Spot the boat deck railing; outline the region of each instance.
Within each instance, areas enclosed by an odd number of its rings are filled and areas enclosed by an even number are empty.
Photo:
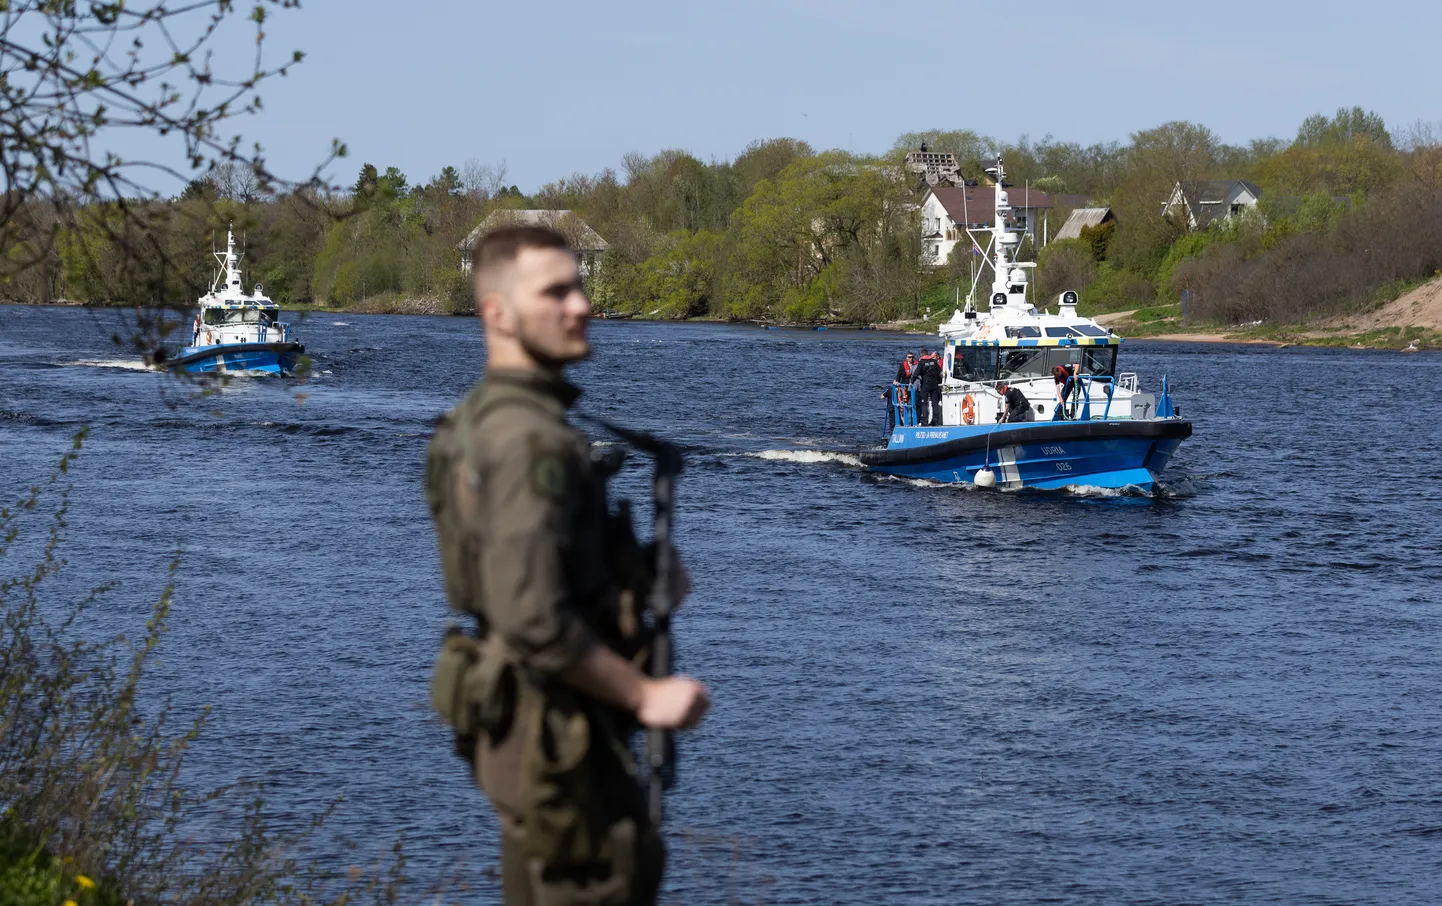
[[[246,324],[241,326],[250,327],[257,327],[256,339],[238,342],[255,342],[259,343],[280,342],[288,342],[290,333],[289,325],[281,322],[276,322],[269,324]],[[190,345],[197,348],[204,345],[220,345],[219,338],[221,329],[231,325],[204,325],[199,330],[194,332]],[[202,343],[203,336],[208,333],[212,336],[211,343]],[[279,334],[279,338],[275,339],[271,336],[272,332]]]
[[[1080,375],[1068,380],[1062,399],[1058,401],[1053,414],[1053,421],[1073,420],[1088,421],[1092,419],[1091,404],[1093,383],[1099,383],[1105,396],[1105,403],[1100,419],[1108,420],[1112,400],[1114,395],[1114,381],[1110,375]]]
[[[893,426],[910,427],[915,427],[919,425],[916,407],[916,388],[893,384],[888,393],[888,432]],[[905,397],[903,402],[903,393]]]

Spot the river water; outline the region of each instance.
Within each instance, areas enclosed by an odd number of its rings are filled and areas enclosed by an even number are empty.
[[[879,395],[902,352],[925,339],[870,333],[597,322],[594,358],[573,371],[587,411],[672,436],[690,447],[678,533],[697,588],[676,621],[681,666],[711,684],[716,708],[703,728],[683,740],[680,782],[670,803],[668,903],[1430,903],[1442,898],[1442,544],[1438,356],[1362,351],[1127,343],[1121,364],[1154,388],[1166,372],[1194,428],[1160,497],[982,492],[879,478],[822,451],[881,441],[884,415]],[[77,468],[68,553],[72,586],[118,581],[93,618],[103,630],[139,627],[175,548],[184,549],[174,620],[154,680],[184,714],[211,703],[217,711],[190,767],[197,784],[260,780],[282,820],[298,820],[344,794],[321,852],[344,836],[380,849],[404,832],[412,878],[477,884],[469,901],[496,902],[494,825],[425,705],[428,667],[446,617],[420,480],[428,427],[480,374],[480,334],[474,319],[315,315],[298,325],[318,372],[306,386],[240,378],[216,397],[195,401],[173,379],[135,369],[108,341],[118,316],[81,310],[0,307],[0,488],[7,500],[48,471],[80,425],[93,430]],[[644,470],[633,465],[621,488],[644,497]]]

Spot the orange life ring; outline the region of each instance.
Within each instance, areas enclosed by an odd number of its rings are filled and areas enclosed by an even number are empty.
[[[975,423],[975,402],[972,394],[969,393],[964,396],[961,406],[962,419],[964,424],[971,425]]]
[[[214,341],[212,331],[206,330],[206,345],[213,345]]]

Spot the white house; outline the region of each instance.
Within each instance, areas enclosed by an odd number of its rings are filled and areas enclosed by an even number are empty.
[[[944,264],[958,243],[969,248],[971,240],[966,233],[966,229],[980,230],[991,229],[995,218],[995,188],[978,186],[938,187],[927,189],[921,204],[923,248],[924,259],[937,265]],[[1016,232],[1032,237],[1033,242],[1044,241],[1047,212],[1054,206],[1051,198],[1044,192],[1010,185],[1006,190],[1012,210],[1012,222]]]
[[[1260,188],[1250,181],[1233,179],[1178,182],[1162,209],[1161,214],[1185,223],[1189,230],[1205,229],[1214,222],[1224,221],[1258,204],[1261,193]]]
[[[608,243],[587,224],[569,210],[500,210],[494,212],[473,229],[456,247],[461,253],[461,270],[467,274],[471,273],[474,248],[484,235],[498,228],[513,226],[544,226],[559,232],[569,240],[578,257],[582,275],[587,277],[598,264],[600,255],[608,249]]]

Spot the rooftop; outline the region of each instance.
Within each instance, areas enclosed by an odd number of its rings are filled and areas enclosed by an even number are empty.
[[[971,224],[992,224],[994,220],[995,187],[965,186],[961,187],[937,187],[930,190],[955,222]],[[1052,199],[1045,193],[1038,190],[1012,186],[1006,189],[1011,206],[1015,209],[1048,209],[1054,206]]]
[[[1097,208],[1080,208],[1073,210],[1066,221],[1053,238],[1057,240],[1069,238],[1073,239],[1080,238],[1082,228],[1099,226],[1111,216],[1111,210],[1107,206]]]

